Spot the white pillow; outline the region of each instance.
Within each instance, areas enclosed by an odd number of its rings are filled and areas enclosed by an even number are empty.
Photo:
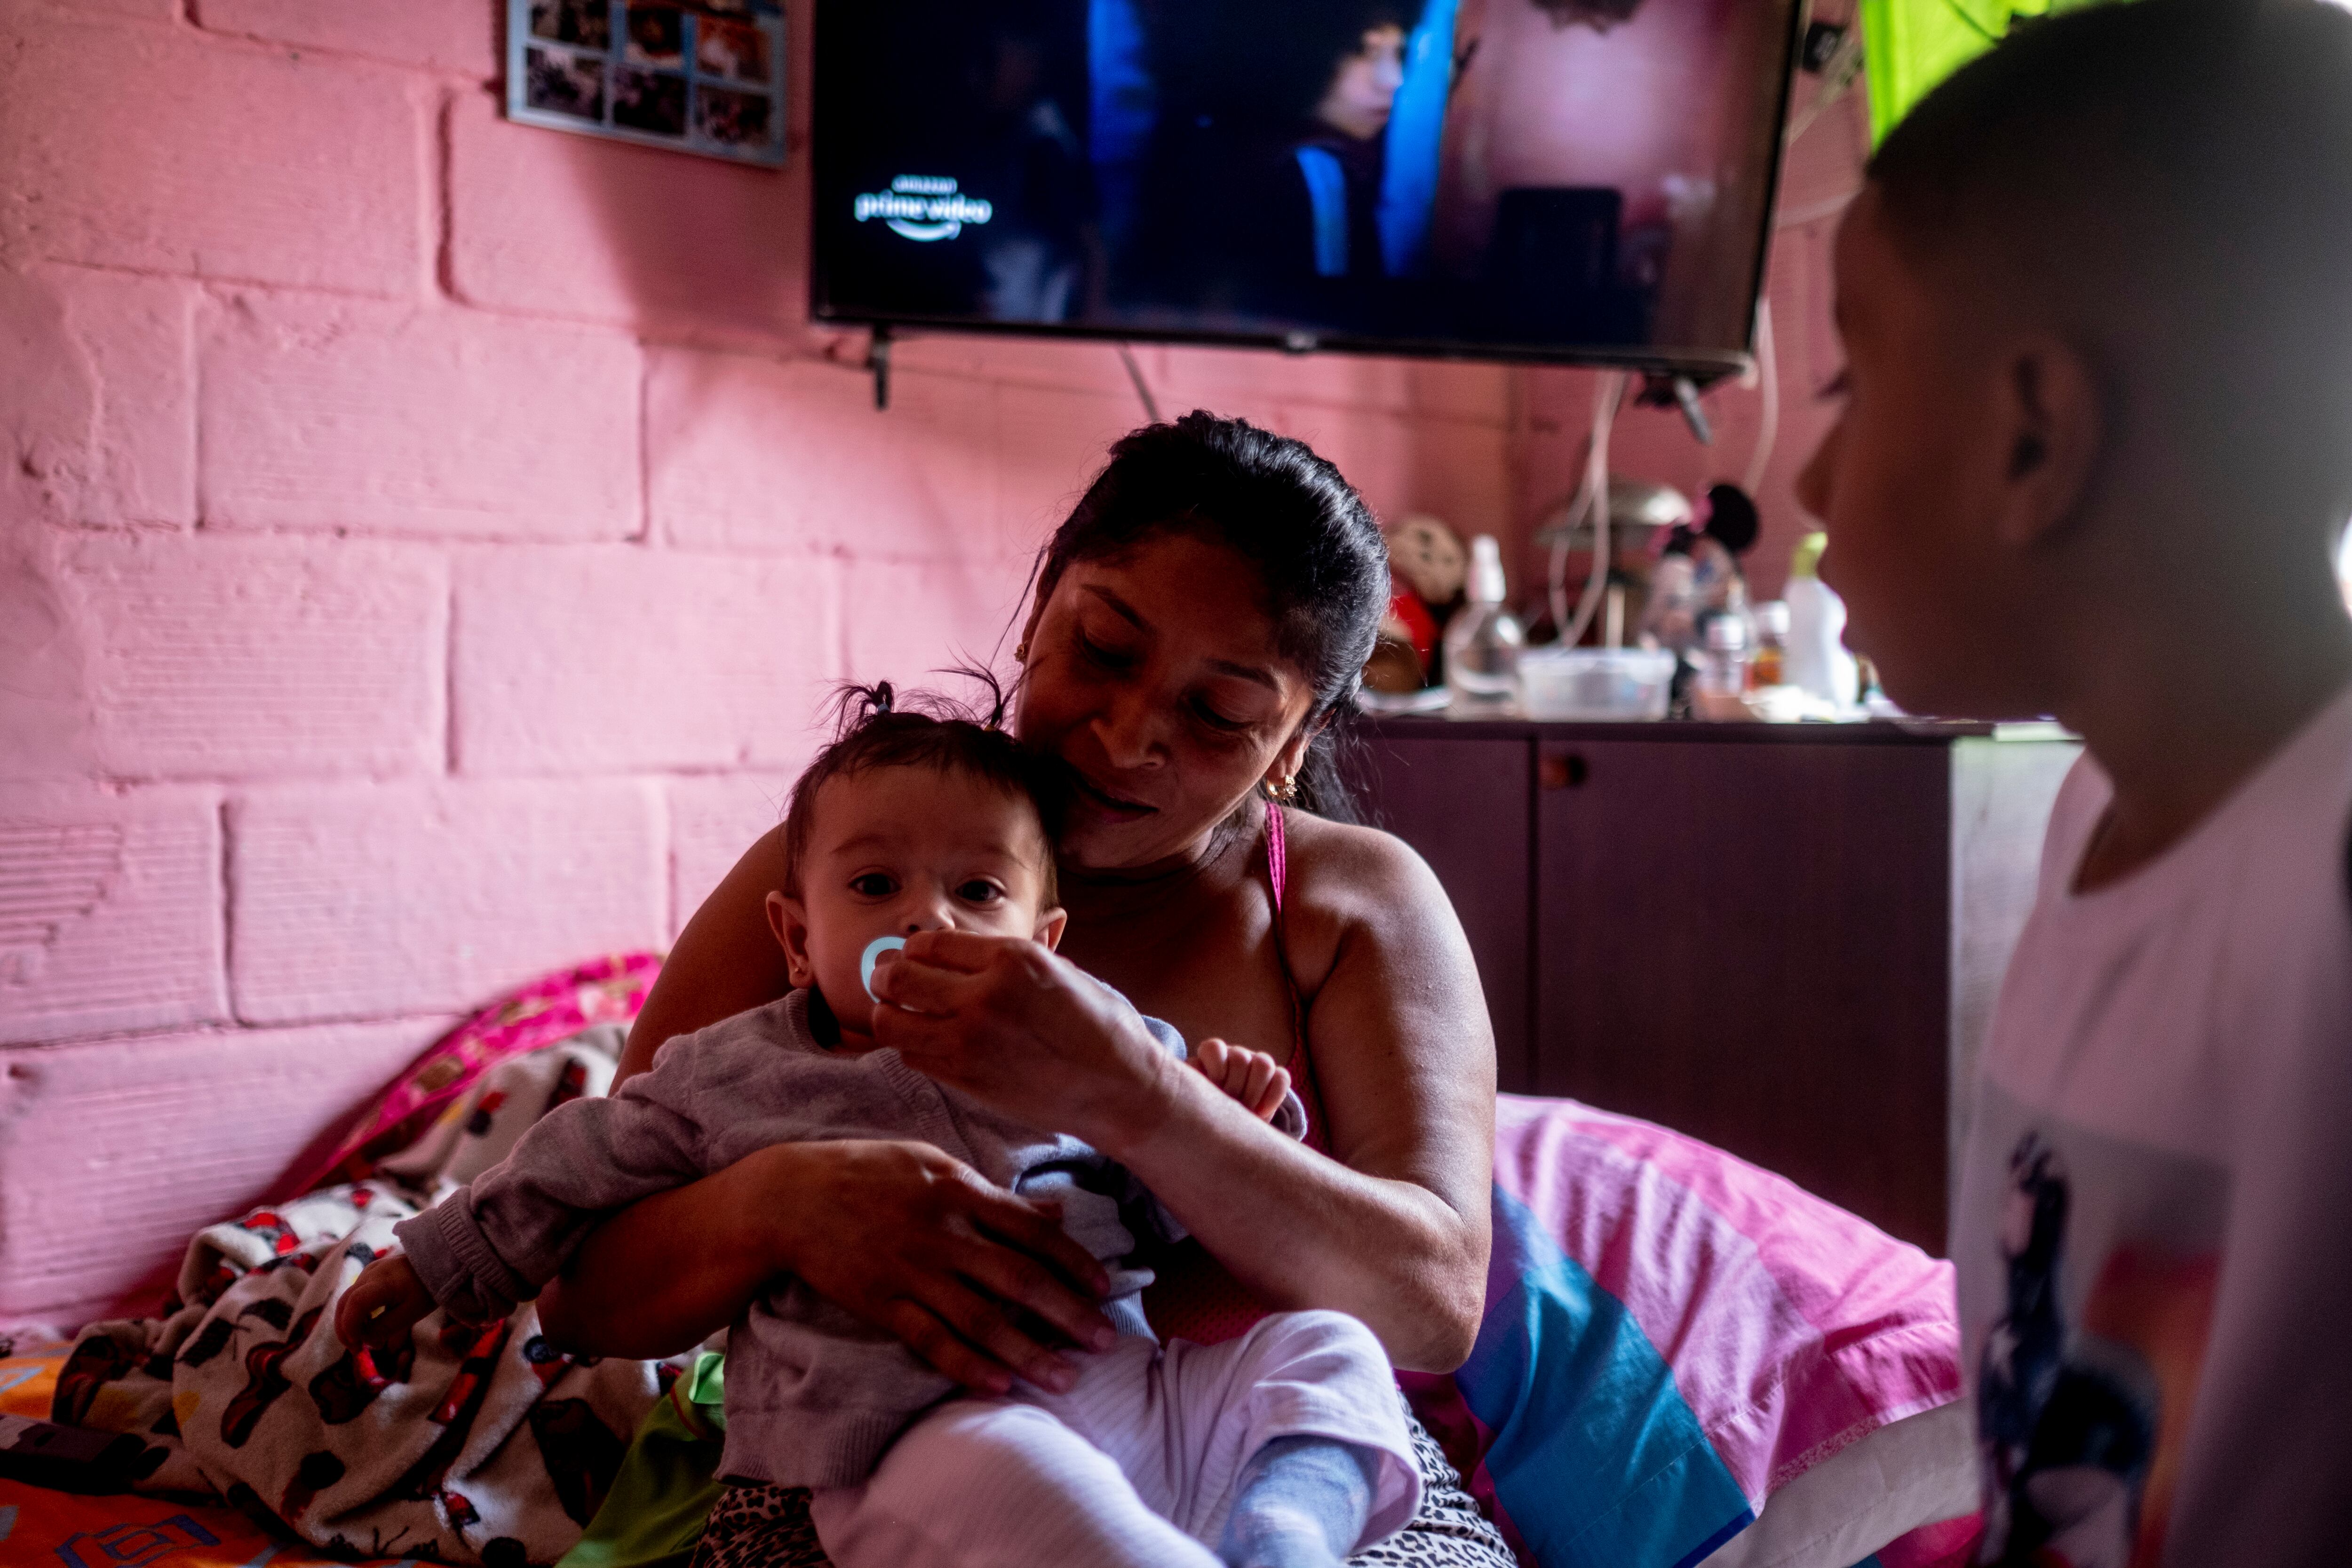
[[[1772,1494],[1758,1521],[1701,1562],[1698,1568],[1851,1568],[1901,1535],[1927,1524],[1973,1513],[1979,1506],[1974,1429],[1966,1401],[1957,1401],[1886,1426],[1807,1470]]]

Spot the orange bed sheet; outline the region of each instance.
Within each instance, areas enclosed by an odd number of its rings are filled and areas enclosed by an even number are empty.
[[[78,1496],[0,1479],[0,1563],[9,1568],[324,1568],[338,1562],[267,1531],[236,1510],[224,1506],[202,1506],[129,1494],[106,1497]],[[58,1373],[69,1347],[60,1344],[23,1346],[0,1361],[0,1413],[47,1419]],[[415,1560],[375,1559],[386,1568]]]

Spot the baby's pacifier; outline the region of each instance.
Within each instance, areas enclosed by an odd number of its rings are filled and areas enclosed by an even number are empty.
[[[897,935],[887,935],[876,939],[866,947],[861,957],[861,982],[870,998],[878,1003],[882,1000],[873,993],[872,978],[879,959],[885,952],[902,950],[906,947],[906,938]]]

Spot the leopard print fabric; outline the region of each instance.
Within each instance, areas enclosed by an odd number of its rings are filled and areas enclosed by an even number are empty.
[[[1424,1487],[1421,1510],[1404,1531],[1349,1560],[1350,1568],[1515,1568],[1515,1558],[1496,1529],[1482,1513],[1432,1436],[1407,1407],[1407,1423]],[[753,1485],[728,1488],[714,1509],[691,1568],[831,1568],[810,1518],[807,1489]]]
[[[831,1568],[810,1516],[810,1493],[807,1489],[757,1485],[728,1486],[712,1510],[690,1568]]]
[[[1348,1560],[1351,1568],[1517,1568],[1517,1559],[1500,1533],[1461,1484],[1461,1477],[1407,1404],[1404,1415],[1423,1486],[1421,1506],[1412,1521],[1400,1533]]]

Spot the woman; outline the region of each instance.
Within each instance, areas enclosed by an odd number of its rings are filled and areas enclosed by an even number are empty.
[[[917,1066],[1014,1116],[1082,1136],[1132,1168],[1193,1233],[1149,1304],[1162,1334],[1222,1340],[1269,1308],[1336,1308],[1365,1321],[1401,1368],[1447,1372],[1465,1357],[1478,1327],[1487,1257],[1495,1081],[1493,1042],[1470,952],[1441,887],[1412,852],[1384,834],[1346,824],[1329,722],[1350,700],[1390,591],[1385,548],[1370,510],[1333,468],[1300,443],[1199,413],[1129,435],[1047,546],[1022,642],[1018,735],[1072,764],[1079,793],[1060,847],[1069,927],[1058,959],[1025,944],[951,932],[919,935],[875,983],[895,1009],[877,1032]],[[675,1352],[730,1321],[771,1278],[791,1273],[974,1389],[1001,1392],[1016,1374],[1059,1386],[1070,1371],[1047,1341],[1092,1336],[1098,1270],[1042,1209],[995,1188],[929,1145],[847,1142],[778,1147],[608,1220],[540,1305],[547,1331],[583,1351],[638,1356]],[[642,1071],[660,1042],[784,993],[785,971],[761,910],[782,850],[775,833],[758,841],[689,923],[634,1031],[622,1072]],[[1163,1058],[1082,982],[1083,968],[1195,1039],[1244,1040],[1286,1060],[1315,1121],[1311,1151],[1279,1136]],[[1507,1567],[1511,1558],[1429,1444],[1430,1506],[1367,1561]],[[703,1561],[818,1563],[802,1495],[737,1487],[714,1511]]]

